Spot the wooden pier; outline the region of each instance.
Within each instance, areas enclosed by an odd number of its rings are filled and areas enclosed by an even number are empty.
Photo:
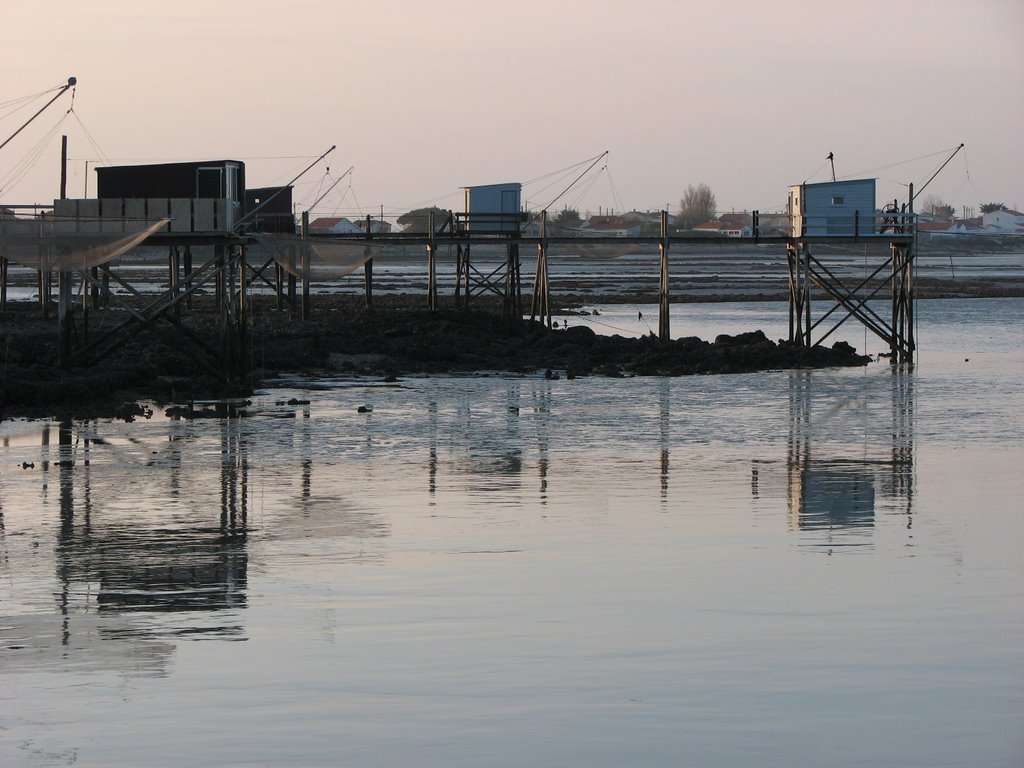
[[[670,280],[674,258],[684,263],[686,250],[756,244],[777,246],[788,254],[789,341],[809,347],[823,343],[846,320],[857,321],[887,344],[893,362],[912,362],[914,353],[914,216],[912,205],[890,206],[882,214],[845,221],[834,233],[815,233],[815,224],[806,217],[789,234],[761,234],[758,212],[754,212],[751,237],[710,237],[670,231],[668,211],[660,212],[660,232],[655,236],[552,235],[544,211],[531,223],[518,213],[511,231],[481,232],[472,229],[470,215],[451,212],[439,222],[432,215],[426,233],[374,233],[368,223],[364,233],[349,235],[320,235],[310,232],[306,213],[298,235],[264,235],[211,228],[218,220],[217,201],[59,200],[61,215],[49,214],[50,221],[63,222],[69,231],[83,234],[123,231],[158,212],[170,219],[167,226],[147,236],[141,246],[167,248],[167,289],[158,295],[144,294],[132,286],[127,276],[108,264],[79,269],[62,269],[58,301],[59,364],[66,367],[95,365],[128,340],[160,321],[170,324],[184,334],[184,349],[211,373],[227,379],[243,375],[250,365],[246,357],[247,303],[252,285],[261,281],[274,291],[279,309],[289,305],[305,321],[313,312],[311,259],[326,246],[357,250],[358,268],[363,269],[366,309],[373,307],[373,258],[387,246],[423,248],[427,282],[425,304],[430,311],[438,308],[438,254],[443,247],[455,251],[455,301],[465,308],[482,293],[501,297],[502,312],[511,320],[528,319],[552,327],[550,253],[554,246],[642,246],[658,252],[658,337],[669,341]],[[198,290],[213,285],[221,332],[218,348],[191,332],[181,319]],[[873,262],[868,274],[853,278],[843,274],[817,248],[852,244],[884,245],[888,255]],[[537,260],[528,313],[523,303],[522,249],[533,249]],[[106,307],[121,309],[119,324],[90,333],[90,319]],[[505,255],[497,267],[482,271],[472,257],[474,248],[500,252]],[[6,308],[10,248],[0,260],[0,313]],[[30,218],[0,221],[0,234],[9,239]],[[266,247],[268,237],[288,244],[271,257],[252,258]],[[84,330],[72,338],[72,319],[76,311],[76,281]],[[40,271],[40,302],[47,312],[49,276]],[[870,305],[887,298],[890,309],[882,314]],[[211,254],[198,266],[193,259],[198,252]],[[538,224],[534,234],[523,234],[526,223]],[[812,307],[812,285],[823,292]],[[110,291],[111,282],[123,292]]]

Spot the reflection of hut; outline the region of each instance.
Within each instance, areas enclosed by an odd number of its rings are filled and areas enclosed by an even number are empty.
[[[65,582],[78,581],[100,584],[95,598],[101,611],[123,612],[128,611],[210,611],[246,607],[247,557],[245,537],[217,529],[111,529],[67,530],[60,551],[60,575]]]
[[[797,526],[804,530],[855,528],[866,528],[874,525],[875,492],[873,475],[864,469],[809,466],[800,473],[800,494],[795,500],[797,505],[793,512]]]
[[[71,615],[54,613],[21,614],[15,617],[7,617],[0,625],[0,647],[4,648],[3,667],[4,673],[25,672],[36,674],[46,671],[57,671],[71,667],[96,671],[111,670],[127,676],[165,676],[175,649],[172,643],[158,638],[148,637],[138,617],[123,617],[83,613]]]

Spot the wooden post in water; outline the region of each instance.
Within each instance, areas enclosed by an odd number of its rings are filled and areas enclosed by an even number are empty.
[[[59,301],[58,306],[58,359],[60,367],[65,368],[72,352],[73,324],[73,277],[70,271],[62,269],[59,273],[58,294]]]
[[[533,295],[531,302],[531,322],[540,316],[542,322],[550,329],[551,321],[548,284],[547,245],[547,210],[541,211],[540,228],[540,241],[538,245],[536,272]]]
[[[215,284],[216,283],[217,308],[219,315],[219,325],[221,368],[220,372],[222,380],[227,380],[229,376],[231,353],[231,345],[228,312],[228,305],[226,293],[227,283],[227,265],[226,246],[216,244],[215,248],[216,270]]]
[[[898,362],[912,362],[915,345],[913,326],[913,246],[916,239],[916,228],[913,222],[913,184],[909,189],[909,203],[903,206],[900,226],[893,229],[903,234],[912,233],[914,237],[909,244],[895,243],[890,244],[892,267],[891,286],[892,294],[890,352],[890,362],[894,364]]]
[[[521,319],[522,312],[520,291],[520,266],[518,242],[509,242],[507,246],[507,257],[503,304],[504,315],[508,319]]]
[[[58,357],[60,367],[65,368],[71,352],[73,324],[72,281],[72,274],[63,264],[58,271],[58,294],[59,298],[58,313]],[[67,137],[65,134],[62,138],[61,162],[60,199],[66,199],[67,164]]]
[[[805,332],[804,345],[809,348],[812,346],[811,303],[810,294],[810,287],[811,283],[810,272],[810,262],[811,256],[809,243],[801,242],[801,249],[802,283],[804,306],[804,314]]]
[[[468,309],[468,293],[464,304],[462,297],[462,286],[464,266],[464,253],[463,246],[460,242],[456,247],[456,282],[454,296],[456,302],[456,306],[462,306]]]
[[[302,273],[301,314],[301,318],[304,322],[309,319],[310,309],[310,282],[309,278],[310,262],[309,250],[306,241],[309,236],[309,211],[303,211],[301,221],[302,253],[301,257]]]
[[[276,309],[279,311],[283,309],[284,293],[284,272],[283,268],[280,264],[275,262],[275,285]]]
[[[8,262],[6,258],[0,256],[0,314],[6,313],[7,301],[8,269]]]
[[[95,298],[95,290],[86,278],[86,272],[82,270],[82,327],[81,348],[88,347],[89,339],[90,293]]]
[[[436,262],[436,252],[434,211],[431,209],[428,214],[428,240],[427,245],[428,267],[428,309],[434,312],[437,308]]]
[[[184,263],[183,267],[185,287],[186,290],[190,290],[192,281],[191,276],[193,270],[191,246],[186,245],[184,249]],[[191,311],[192,307],[192,293],[188,292],[185,301],[187,310]]]
[[[247,295],[248,281],[246,277],[246,246],[242,244],[239,248],[238,265],[239,284],[238,289],[238,310],[236,320],[236,335],[238,346],[237,362],[239,375],[246,376],[249,369],[248,363],[247,344],[248,299]]]
[[[809,279],[808,271],[809,247],[802,241],[795,241],[787,244],[787,257],[789,276],[789,341],[809,347],[811,335]]]
[[[908,205],[909,223],[913,237],[907,248],[905,274],[906,304],[907,334],[908,362],[913,363],[916,349],[916,342],[914,328],[914,261],[916,254],[917,233],[914,206],[914,185],[910,182],[909,189],[909,201]]]
[[[659,291],[659,338],[663,343],[671,340],[670,328],[669,264],[668,255],[669,250],[668,231],[668,210],[662,210],[660,216],[660,235],[661,239],[659,243],[660,268]]]
[[[373,258],[369,258],[364,263],[364,279],[365,307],[368,311],[372,309]],[[367,213],[366,220],[366,235],[368,240],[372,239],[371,226],[371,216]],[[383,228],[383,217],[382,220],[381,218]]]
[[[176,301],[180,290],[180,252],[178,246],[169,246],[169,261],[168,265],[169,273],[169,290],[174,303],[173,314],[180,319],[181,313],[180,303]]]

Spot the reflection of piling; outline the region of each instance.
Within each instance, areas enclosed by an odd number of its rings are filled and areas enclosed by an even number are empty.
[[[437,440],[438,423],[437,420],[437,404],[435,400],[428,403],[428,419],[430,440],[429,445],[428,468],[428,492],[431,497],[435,495],[437,487],[437,465],[438,461]]]
[[[670,462],[670,427],[671,415],[670,398],[671,392],[668,378],[662,377],[659,383],[660,406],[659,421],[660,449],[660,489],[662,502],[666,502],[668,497]]]
[[[892,370],[892,451],[890,471],[882,480],[883,491],[889,496],[905,501],[908,529],[911,525],[912,507],[915,481],[914,440],[914,375],[909,366],[901,366],[893,365]]]

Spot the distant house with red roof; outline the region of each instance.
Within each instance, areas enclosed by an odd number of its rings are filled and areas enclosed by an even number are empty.
[[[357,227],[364,233],[367,231],[367,223],[369,220],[369,230],[371,234],[377,233],[386,234],[392,232],[392,225],[388,222],[381,219],[376,219],[372,218],[366,219],[361,218],[355,222]]]
[[[724,214],[718,218],[693,227],[694,231],[736,238],[745,237],[751,237],[753,233],[752,226],[752,219],[749,214]]]
[[[310,231],[321,234],[358,234],[365,231],[346,217],[321,217],[316,219],[309,224]]]

